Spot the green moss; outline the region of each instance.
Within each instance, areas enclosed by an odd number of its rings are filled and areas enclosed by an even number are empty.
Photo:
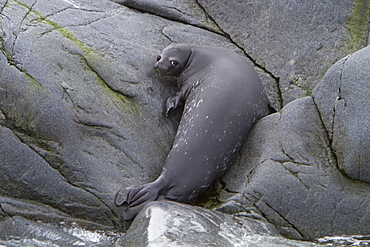
[[[365,46],[368,34],[369,19],[370,9],[370,0],[354,0],[354,7],[351,14],[348,19],[347,26],[347,31],[349,35],[349,39],[347,48],[349,52],[354,52],[360,49]]]
[[[313,92],[313,89],[309,87],[305,87],[301,89],[305,92],[303,95],[304,97],[309,96],[311,96]]]
[[[23,70],[20,71],[24,74],[25,78],[29,80],[33,86],[34,86],[41,90],[45,90],[45,89],[40,83],[40,82],[35,79],[27,72]]]
[[[137,115],[141,115],[141,111],[139,105],[133,100],[122,94],[111,89],[104,81],[104,80],[99,77],[98,73],[92,70],[95,74],[98,82],[101,87],[110,95],[110,97],[114,104],[116,104],[118,107],[120,104],[124,104],[123,105],[127,111],[131,111],[137,114]]]
[[[62,27],[56,23],[46,19],[42,14],[34,10],[29,6],[17,0],[12,0],[16,3],[25,8],[29,10],[29,12],[37,16],[39,20],[53,27],[53,29],[59,33],[64,37],[74,43],[81,50],[84,55],[84,59],[87,66],[96,76],[98,83],[111,97],[110,97],[114,104],[118,105],[123,104],[126,110],[129,110],[136,113],[136,114],[140,115],[140,108],[137,102],[130,98],[116,91],[109,87],[99,75],[98,73],[91,68],[88,63],[90,61],[94,62],[103,59],[102,55],[97,52],[79,40],[69,31]],[[27,76],[35,81],[40,84],[35,80],[28,74],[24,72],[26,76]]]
[[[17,66],[17,65],[12,56],[11,56],[5,51],[4,46],[4,41],[0,36],[0,41],[2,45],[1,50],[2,50],[4,55],[5,55],[8,62],[8,63],[12,65],[23,74],[25,78],[29,80],[31,83],[31,85],[33,85],[41,89],[42,90],[44,90],[43,86],[35,79],[26,71]]]

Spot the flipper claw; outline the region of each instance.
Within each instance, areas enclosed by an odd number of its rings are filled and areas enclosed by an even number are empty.
[[[132,188],[133,187],[126,187],[128,188],[124,188],[120,190],[119,190],[115,196],[115,204],[118,206],[120,206],[126,203],[130,204],[129,203],[128,197],[130,192]]]
[[[125,220],[129,220],[135,217],[136,214],[148,203],[157,199],[159,195],[163,190],[158,183],[154,182],[138,186],[124,188],[118,191],[115,197],[115,203],[118,207],[121,206],[126,206],[123,217]]]

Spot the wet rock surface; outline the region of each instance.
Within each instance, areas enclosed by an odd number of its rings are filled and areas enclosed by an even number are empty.
[[[16,216],[0,222],[0,246],[77,246],[114,246],[116,242],[123,234],[112,231],[88,231],[78,227],[76,224],[67,224],[64,222],[57,224],[47,224],[40,222],[36,222],[17,216]]]
[[[369,47],[365,48],[368,36],[369,3],[359,1],[292,3],[268,1],[171,1],[161,0],[157,1],[105,0],[95,2],[84,0],[53,1],[39,0],[0,0],[0,228],[10,230],[0,236],[3,242],[10,236],[41,241],[53,241],[26,229],[30,225],[35,229],[48,229],[53,233],[52,224],[76,222],[81,228],[110,231],[117,229],[124,232],[128,225],[120,219],[120,213],[113,203],[114,194],[122,187],[153,181],[157,176],[170,149],[181,113],[177,111],[168,118],[163,115],[164,100],[175,90],[171,79],[158,77],[153,70],[156,54],[172,42],[222,46],[233,50],[246,57],[257,69],[272,103],[279,112],[263,119],[256,124],[235,164],[216,186],[218,195],[216,210],[261,220],[267,224],[276,227],[278,234],[297,239],[312,239],[330,235],[369,235],[369,147],[370,143],[368,130],[370,121]],[[111,244],[132,241],[136,233],[132,230],[148,221],[146,213],[183,208],[182,214],[167,219],[181,221],[187,215],[199,215],[193,218],[195,225],[220,219],[218,225],[226,224],[237,232],[242,231],[249,237],[248,227],[237,228],[234,217],[200,208],[161,202],[150,207],[134,222],[126,236],[116,236],[109,240]],[[164,241],[193,244],[191,236],[187,239],[177,235],[165,234]],[[253,224],[252,233],[275,239],[280,239],[274,231],[267,232]],[[82,239],[55,230],[61,237],[60,245],[73,243]],[[203,238],[230,243],[224,236],[206,233]],[[200,212],[212,215],[208,219],[200,216]],[[23,229],[26,235],[17,235],[17,229]],[[209,232],[226,230],[211,227]],[[191,230],[191,225],[180,225]]]
[[[286,239],[278,236],[275,227],[266,221],[253,219],[245,217],[234,217],[230,215],[193,206],[171,202],[153,202],[144,208],[137,216],[123,239],[117,243],[123,246],[299,246],[314,246],[313,243],[295,241]]]

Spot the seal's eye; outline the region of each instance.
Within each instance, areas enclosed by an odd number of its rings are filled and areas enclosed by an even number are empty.
[[[178,65],[178,62],[174,60],[173,60],[170,62],[172,66],[174,66]]]
[[[156,59],[157,61],[161,60],[161,56],[159,54]]]

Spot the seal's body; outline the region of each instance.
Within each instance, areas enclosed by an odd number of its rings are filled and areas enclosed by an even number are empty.
[[[161,74],[165,74],[178,76],[178,85],[181,90],[167,100],[167,112],[185,101],[184,110],[172,148],[166,160],[162,173],[154,182],[134,187],[124,188],[117,193],[115,202],[118,206],[128,202],[124,218],[127,220],[133,218],[146,203],[153,200],[166,199],[182,202],[189,202],[201,193],[219,178],[232,164],[254,122],[269,113],[268,102],[257,74],[251,65],[243,58],[237,54],[224,48],[206,47],[184,44],[171,45],[164,49],[162,54],[158,56],[155,67]]]

